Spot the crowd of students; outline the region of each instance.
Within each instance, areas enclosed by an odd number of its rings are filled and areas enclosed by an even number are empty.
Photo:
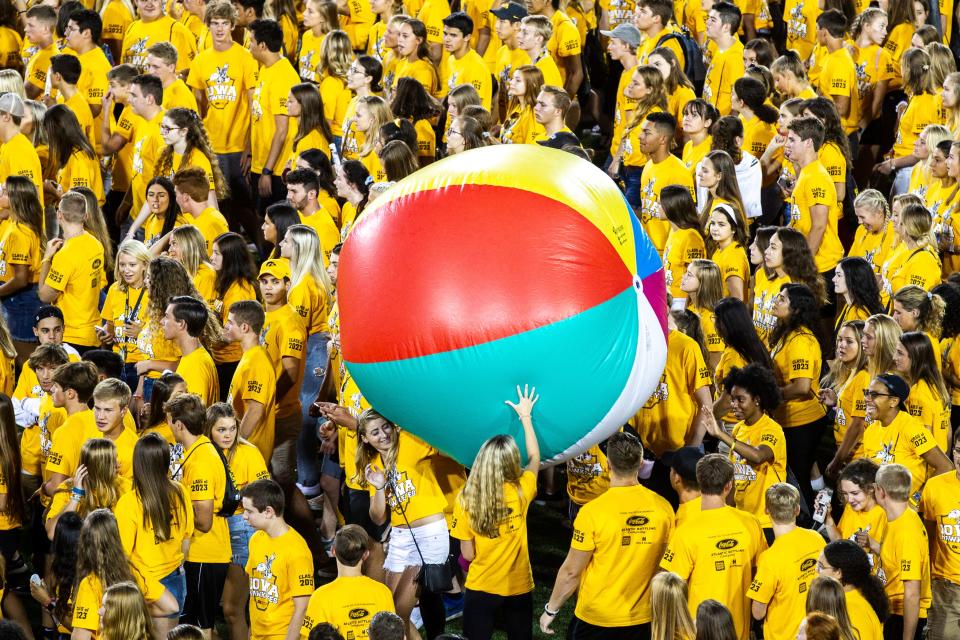
[[[960,78],[953,1],[743,0],[452,0],[18,0],[0,3],[0,604],[0,637],[141,640],[167,638],[410,640],[441,637],[447,619],[461,614],[464,638],[486,640],[501,628],[511,640],[552,633],[557,616],[568,617],[571,638],[912,640],[960,637],[960,311]],[[668,293],[668,357],[663,375],[646,405],[615,435],[556,468],[540,469],[534,387],[508,399],[519,422],[484,444],[469,470],[378,413],[365,399],[341,357],[336,282],[342,244],[376,198],[427,163],[490,144],[535,144],[591,160],[617,182],[663,261]],[[542,611],[535,611],[526,515],[533,500],[564,500],[573,540]]]

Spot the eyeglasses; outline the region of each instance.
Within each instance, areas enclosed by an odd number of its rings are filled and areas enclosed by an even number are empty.
[[[455,134],[456,135],[461,136],[464,134],[458,130],[456,130],[452,128],[451,128],[447,131],[448,137]]]
[[[80,30],[79,26],[74,24],[69,24],[64,30],[64,34],[66,35],[71,33],[75,31],[79,32]]]
[[[169,133],[173,131],[184,129],[184,127],[172,127],[164,125],[160,125],[160,132],[163,134]]]
[[[879,397],[898,397],[894,395],[887,393],[877,392],[867,389],[866,388],[863,392],[864,397],[869,400],[873,400]]]

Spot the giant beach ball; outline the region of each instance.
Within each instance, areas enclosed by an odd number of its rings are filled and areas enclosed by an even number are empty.
[[[517,386],[534,385],[540,398],[532,414],[544,464],[559,462],[580,453],[615,432],[641,408],[662,376],[666,355],[666,297],[662,261],[618,188],[601,169],[568,153],[535,145],[499,145],[468,151],[436,162],[395,184],[363,212],[342,249],[338,278],[341,342],[343,360],[368,402],[385,416],[463,464],[471,465],[480,446],[493,435],[511,433],[524,451],[523,427],[505,400],[517,401]]]

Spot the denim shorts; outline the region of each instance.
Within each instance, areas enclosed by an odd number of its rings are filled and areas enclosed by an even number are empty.
[[[256,530],[244,520],[242,514],[238,514],[227,518],[228,525],[232,550],[231,562],[245,568],[249,555],[249,541],[255,531]]]
[[[179,618],[182,612],[186,596],[186,578],[182,565],[159,581],[175,598],[178,604],[178,610],[175,614],[171,614],[168,618]]]
[[[38,342],[33,332],[34,320],[37,311],[42,305],[38,295],[38,285],[33,284],[3,299],[2,304],[5,317],[13,340],[24,342]]]

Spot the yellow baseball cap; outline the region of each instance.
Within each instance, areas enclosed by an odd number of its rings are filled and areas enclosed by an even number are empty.
[[[280,258],[278,259],[269,259],[263,263],[259,272],[259,277],[267,274],[271,275],[280,280],[287,279],[291,279],[291,272],[289,262],[286,258]]]

